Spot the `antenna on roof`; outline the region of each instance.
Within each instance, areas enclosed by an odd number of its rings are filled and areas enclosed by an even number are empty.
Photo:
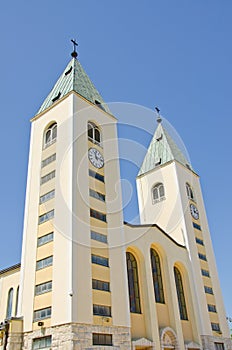
[[[73,52],[71,54],[72,57],[77,58],[78,54],[76,51],[76,46],[77,48],[78,44],[75,39],[71,39],[71,41],[73,44]]]
[[[160,115],[160,110],[156,105],[155,110],[157,114],[157,122],[160,123],[162,122],[162,119]]]

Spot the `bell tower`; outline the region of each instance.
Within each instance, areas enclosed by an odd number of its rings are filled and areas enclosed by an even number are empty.
[[[120,175],[119,170],[116,120],[78,61],[75,42],[72,58],[32,120],[24,225],[21,272],[20,307],[19,316],[23,314],[25,341],[31,349],[32,339],[40,335],[42,329],[49,345],[52,338],[59,348],[60,341],[65,348],[73,348],[73,342],[82,348],[91,345],[112,345],[112,336],[115,346],[130,343],[129,322],[128,312],[129,308],[124,243],[121,190],[118,186]]]
[[[192,167],[189,161],[168,131],[159,114],[157,120],[158,124],[139,172],[136,180],[141,224],[156,224],[162,228],[167,234],[179,244],[187,247],[188,252],[193,272],[194,279],[194,283],[198,296],[198,304],[196,307],[201,315],[201,326],[200,334],[202,334],[204,340],[208,337],[229,336],[224,307],[221,294],[213,249],[204,206],[199,177]]]

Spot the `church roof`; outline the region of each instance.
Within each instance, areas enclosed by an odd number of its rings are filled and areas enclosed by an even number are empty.
[[[189,169],[193,170],[190,163],[186,158],[184,154],[180,149],[176,143],[163,126],[160,120],[154,135],[151,141],[141,167],[139,171],[138,176],[146,173],[151,170],[155,169],[157,167],[173,160],[177,161]]]
[[[76,58],[72,58],[65,69],[44,101],[37,113],[38,114],[44,111],[54,103],[69,93],[69,92],[74,91],[86,99],[90,102],[98,106],[107,112],[110,113],[108,106],[104,102],[101,96],[91,81],[78,60]]]
[[[0,275],[10,272],[14,273],[12,272],[15,270],[16,270],[20,269],[21,265],[21,263],[17,263],[17,264],[11,266],[4,269],[0,270]]]

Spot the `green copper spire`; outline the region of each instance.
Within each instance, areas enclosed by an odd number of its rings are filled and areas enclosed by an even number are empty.
[[[191,165],[183,153],[172,138],[167,131],[163,126],[161,122],[163,122],[159,114],[157,120],[158,125],[154,135],[151,141],[141,167],[139,171],[138,176],[146,173],[151,170],[152,170],[161,165],[163,165],[173,160],[175,160],[183,165],[192,171]]]
[[[73,57],[69,63],[62,74],[57,81],[45,100],[37,113],[38,114],[42,112],[48,108],[54,103],[69,93],[69,92],[74,91],[80,95],[93,104],[97,105],[107,112],[110,113],[108,106],[104,102],[101,96],[91,81],[79,62],[72,54]]]

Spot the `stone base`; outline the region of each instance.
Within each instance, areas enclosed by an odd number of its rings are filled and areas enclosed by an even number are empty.
[[[7,350],[21,350],[22,348],[23,336],[22,332],[23,326],[23,322],[22,318],[20,318],[12,317],[11,319],[6,321],[6,324],[4,330],[4,337],[2,349],[4,349],[6,345],[6,349]]]
[[[215,343],[224,343],[224,349],[227,350],[232,350],[232,342],[231,338],[216,337],[212,336],[201,336],[202,344],[203,349],[206,350],[215,350]]]
[[[111,350],[131,350],[131,344],[130,329],[126,327],[105,326],[81,324],[67,324],[65,325],[55,326],[48,328],[41,328],[41,330],[38,330],[24,334],[23,338],[24,338],[22,350],[32,350],[33,339],[51,335],[52,337],[52,343],[51,350],[89,350],[91,349],[98,350],[102,349],[107,350],[107,348]],[[103,333],[112,334],[113,340],[113,346],[92,346],[92,333]]]
[[[7,341],[7,350],[21,350],[22,348],[22,341],[23,339],[22,334],[16,333],[10,333],[8,338]]]

